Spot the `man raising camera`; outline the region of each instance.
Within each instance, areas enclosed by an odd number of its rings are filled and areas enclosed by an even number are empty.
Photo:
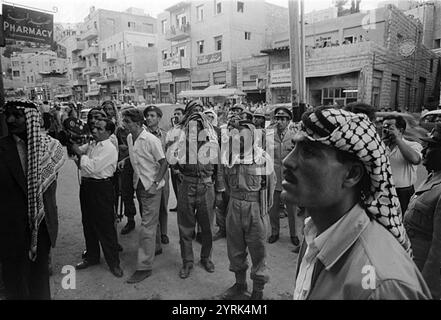
[[[106,261],[113,275],[117,277],[123,277],[123,272],[120,267],[117,236],[115,225],[114,200],[114,194],[112,182],[112,178],[116,170],[118,158],[118,152],[116,148],[109,138],[115,132],[115,124],[110,120],[102,118],[94,122],[91,131],[94,141],[81,147],[74,143],[71,148],[78,157],[77,165],[81,171],[80,202],[82,214],[82,220],[87,252],[82,262],[76,265],[76,269],[81,270],[100,263],[100,245],[101,244]]]
[[[382,140],[386,145],[387,154],[389,158],[391,166],[392,174],[400,204],[402,214],[404,215],[411,197],[415,191],[414,188],[417,178],[417,165],[420,164],[422,157],[422,146],[417,142],[409,141],[403,138],[403,135],[406,129],[406,122],[402,116],[397,115],[393,115],[384,118],[383,123]]]

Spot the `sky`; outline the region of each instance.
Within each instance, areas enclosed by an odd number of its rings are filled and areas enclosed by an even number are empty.
[[[107,9],[117,11],[123,11],[130,7],[144,8],[144,12],[154,17],[167,8],[180,1],[178,0],[128,0],[124,1],[118,0],[16,0],[9,0],[2,3],[9,4],[13,3],[19,5],[24,5],[38,9],[53,11],[55,6],[57,11],[54,15],[54,21],[57,22],[71,23],[82,22],[89,12],[89,8],[94,5],[96,9]],[[318,10],[332,6],[332,0],[305,0],[305,12],[309,12],[313,10]],[[361,10],[367,10],[375,8],[377,3],[381,0],[361,0]],[[288,6],[288,0],[266,0],[268,2],[286,7]]]

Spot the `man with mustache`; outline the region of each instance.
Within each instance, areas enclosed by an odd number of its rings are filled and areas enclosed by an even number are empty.
[[[294,149],[284,160],[284,178],[283,187],[288,201],[305,208],[308,217],[305,221],[304,238],[301,248],[297,267],[294,299],[360,299],[428,299],[431,295],[423,278],[411,258],[409,240],[404,229],[398,209],[399,205],[385,148],[372,123],[367,116],[333,108],[321,107],[303,114],[300,130],[294,139],[295,145]]]

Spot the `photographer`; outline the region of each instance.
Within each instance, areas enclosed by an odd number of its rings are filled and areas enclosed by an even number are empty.
[[[408,141],[402,137],[406,129],[406,122],[402,116],[396,115],[384,117],[383,122],[382,139],[387,147],[386,150],[390,161],[393,179],[401,207],[402,215],[407,210],[408,204],[411,197],[415,192],[414,188],[417,178],[417,165],[420,164],[422,157],[422,146],[417,142]]]

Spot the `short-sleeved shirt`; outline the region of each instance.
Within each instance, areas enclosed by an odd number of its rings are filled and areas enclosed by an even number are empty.
[[[406,160],[397,146],[396,146],[391,150],[387,148],[389,158],[391,166],[392,174],[395,185],[398,188],[402,188],[409,187],[415,184],[417,180],[417,165],[412,164]],[[422,146],[417,142],[410,141],[403,139],[403,141],[415,151],[419,154],[420,160],[422,156]]]
[[[136,188],[140,180],[145,190],[147,190],[151,187],[160,168],[159,160],[165,159],[165,157],[160,140],[152,134],[143,129],[143,130],[133,144],[132,134],[128,134],[127,140],[129,151],[130,160],[134,171],[133,180],[134,187]],[[158,185],[158,189],[164,186],[165,182],[163,179]]]
[[[80,150],[86,152],[85,155],[81,156],[80,162],[81,172],[81,177],[99,179],[105,179],[113,177],[116,170],[117,165],[118,155],[117,150],[110,140],[110,139],[103,140],[105,141],[95,142],[95,141],[80,147]]]

